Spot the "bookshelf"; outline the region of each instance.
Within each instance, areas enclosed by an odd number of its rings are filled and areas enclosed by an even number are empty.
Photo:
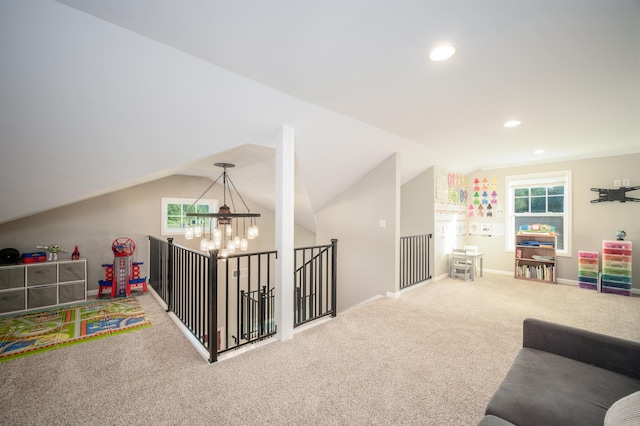
[[[556,278],[556,236],[547,234],[525,233],[517,233],[515,240],[515,257],[514,278],[519,279],[551,283],[557,283]]]

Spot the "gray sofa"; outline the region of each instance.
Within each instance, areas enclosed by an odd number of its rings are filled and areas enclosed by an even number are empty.
[[[640,342],[630,341],[571,327],[535,319],[525,319],[523,326],[523,345],[505,378],[489,402],[485,412],[485,416],[479,424],[483,426],[536,425],[552,426],[557,425],[603,425],[607,416],[607,424],[640,424]],[[628,324],[629,327],[639,327],[640,324]]]

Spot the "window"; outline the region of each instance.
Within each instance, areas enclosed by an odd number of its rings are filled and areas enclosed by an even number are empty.
[[[507,212],[507,234],[505,240],[507,251],[514,251],[514,236],[518,229],[523,225],[543,224],[555,227],[557,238],[557,255],[569,255],[570,251],[571,231],[571,184],[571,171],[566,171],[515,176],[508,176],[506,180],[508,193]]]
[[[186,227],[189,223],[195,223],[196,218],[187,217],[186,213],[198,212],[201,213],[215,212],[217,208],[217,200],[209,199],[201,199],[194,205],[196,199],[180,198],[162,198],[162,235],[183,235]]]

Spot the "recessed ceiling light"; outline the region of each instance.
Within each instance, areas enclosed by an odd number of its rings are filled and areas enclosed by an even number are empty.
[[[511,120],[504,123],[504,127],[510,128],[519,126],[521,123],[521,121],[517,120]]]
[[[445,45],[434,48],[429,55],[429,59],[433,61],[443,61],[450,58],[456,52],[456,48],[451,45]]]
[[[546,151],[543,149],[538,149],[534,151],[533,150],[533,154],[539,155],[544,153]]]

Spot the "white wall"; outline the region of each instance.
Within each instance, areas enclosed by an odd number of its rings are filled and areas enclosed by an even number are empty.
[[[633,258],[633,289],[640,289],[640,257],[637,253],[640,246],[640,203],[625,202],[590,203],[599,196],[590,188],[612,188],[614,179],[631,179],[631,185],[640,185],[640,154],[624,155],[499,169],[477,170],[467,175],[469,199],[466,204],[473,203],[473,182],[475,178],[497,178],[500,205],[505,206],[506,177],[512,175],[568,170],[572,171],[573,204],[572,209],[572,237],[570,257],[558,257],[558,278],[577,282],[577,251],[601,251],[602,239],[615,239],[615,233],[619,228],[627,232],[626,240],[635,242],[635,254]],[[434,232],[434,178],[435,168],[432,168],[402,186],[402,236],[426,232]],[[438,276],[447,272],[447,257],[451,247],[464,244],[477,245],[484,254],[484,268],[512,274],[514,263],[514,252],[506,249],[504,235],[453,237],[442,240],[434,236],[432,261],[434,265],[432,275]],[[490,218],[467,218],[467,231],[471,222],[484,222],[506,227],[506,215],[500,216],[495,214]],[[640,191],[627,193],[632,197],[640,198]]]
[[[176,175],[49,211],[0,225],[0,248],[11,247],[18,249],[21,253],[39,251],[35,246],[57,244],[70,251],[59,255],[59,259],[69,259],[74,245],[78,245],[82,257],[87,259],[88,285],[89,290],[97,289],[98,280],[105,278],[101,263],[110,263],[114,260],[110,245],[117,237],[131,237],[136,243],[137,249],[133,259],[145,262],[148,252],[147,241],[149,235],[164,239],[169,236],[161,236],[161,197],[197,198],[211,183],[210,179]],[[260,237],[250,242],[250,252],[275,250],[274,213],[246,199],[251,211],[262,215],[259,219]],[[305,246],[314,244],[316,236],[304,228],[295,227],[296,245]],[[174,236],[174,243],[199,251],[199,239],[185,240],[183,236]],[[222,200],[221,190],[217,184],[207,195]],[[147,275],[146,263],[142,268],[142,274]]]
[[[399,235],[399,203],[400,189],[398,173],[398,155],[393,155],[353,185],[322,209],[317,216],[317,233],[318,243],[326,243],[332,238],[338,238],[338,311],[339,311],[379,295],[384,295],[388,292],[395,292],[398,286],[398,267],[397,250]],[[380,228],[380,220],[386,220],[386,227]]]
[[[398,149],[420,149],[420,145],[351,118],[314,105],[233,73],[173,48],[52,0],[0,1],[0,125],[3,151],[0,157],[0,182],[20,181],[20,184],[3,186],[0,207],[0,223],[6,222],[171,174],[184,164],[249,143],[272,148],[279,130],[285,122],[296,129],[296,166],[302,176],[311,206],[318,209]],[[335,155],[346,150],[358,154],[358,162],[350,155]]]
[[[598,198],[598,193],[591,191],[591,188],[613,188],[613,180],[618,179],[629,178],[632,185],[640,185],[640,154],[624,155],[519,167],[476,171],[468,175],[470,186],[474,176],[489,176],[498,178],[501,192],[505,190],[505,178],[511,175],[568,170],[572,170],[572,192],[573,196],[572,217],[572,232],[571,253],[569,257],[558,256],[557,274],[559,279],[577,281],[578,266],[577,261],[577,252],[583,250],[601,252],[602,239],[615,239],[617,229],[626,230],[627,240],[634,243],[633,268],[633,288],[640,289],[640,202],[615,202],[591,203],[591,200]],[[484,268],[506,271],[513,271],[514,255],[512,251],[505,251],[505,237],[467,237],[467,242],[479,246],[484,255]],[[640,189],[627,194],[632,197],[640,198]],[[491,222],[500,222],[497,218]],[[506,223],[506,216],[501,223]]]
[[[400,235],[404,237],[417,235],[434,234],[434,169],[433,167],[401,186],[401,218]],[[430,274],[435,278],[437,269],[433,266],[441,261],[433,262],[436,257],[440,258],[443,257],[434,255],[436,248],[435,242],[432,237],[430,249]],[[440,266],[438,270],[443,269]]]
[[[405,236],[420,235],[434,232],[434,215],[433,200],[435,199],[434,192],[434,168],[432,167],[426,171],[405,184],[401,188],[401,235]]]

